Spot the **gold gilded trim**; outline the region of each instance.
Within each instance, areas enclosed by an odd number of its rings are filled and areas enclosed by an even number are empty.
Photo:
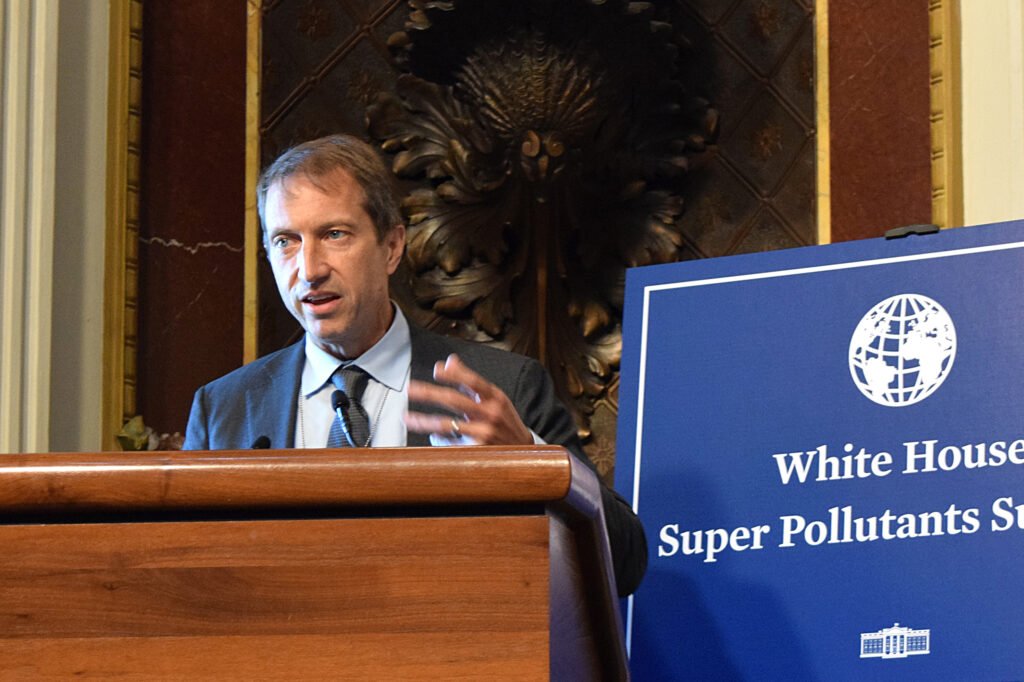
[[[259,228],[256,201],[256,186],[259,174],[260,136],[259,132],[260,112],[260,97],[262,0],[248,0],[247,7],[246,112],[245,229],[243,325],[243,364],[258,358],[258,295],[257,264],[259,249]]]
[[[141,121],[142,0],[110,0],[107,135],[106,230],[105,236],[103,382],[102,430],[101,447],[105,450],[117,450],[115,435],[136,411],[137,356],[138,225]]]
[[[964,219],[963,200],[961,115],[960,26],[959,6],[956,0],[930,0],[929,6],[931,167],[932,197],[932,221],[943,228],[963,225]]]
[[[816,143],[817,147],[816,170],[817,198],[816,205],[818,244],[827,244],[831,242],[830,131],[829,58],[829,27],[828,0],[815,0],[815,56]]]

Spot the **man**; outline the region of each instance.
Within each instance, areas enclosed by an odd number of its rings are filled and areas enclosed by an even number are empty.
[[[257,191],[265,248],[283,303],[307,332],[301,342],[253,362],[197,390],[186,433],[185,449],[240,449],[266,438],[276,447],[393,446],[439,444],[516,444],[545,443],[563,445],[586,463],[571,415],[555,396],[550,377],[535,360],[411,327],[389,297],[388,282],[403,256],[406,234],[387,170],[371,147],[354,138],[338,135],[307,142],[284,153],[263,174]],[[623,499],[602,485],[602,493],[619,594],[624,596],[635,590],[646,568],[647,550],[642,526]],[[354,398],[344,409],[351,420],[337,419],[332,398],[341,390]]]

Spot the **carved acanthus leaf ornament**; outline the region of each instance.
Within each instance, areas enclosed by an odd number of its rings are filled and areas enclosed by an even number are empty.
[[[605,398],[621,355],[621,319],[626,267],[678,260],[683,238],[675,223],[682,210],[681,190],[688,164],[715,132],[715,112],[686,89],[678,76],[679,38],[670,25],[658,21],[651,4],[610,0],[488,0],[432,2],[412,1],[406,29],[389,40],[402,70],[396,95],[383,96],[367,110],[370,132],[393,157],[394,172],[415,186],[403,201],[409,236],[407,256],[413,275],[412,290],[418,304],[457,324],[463,335],[537,357],[550,369],[586,440],[595,401]]]

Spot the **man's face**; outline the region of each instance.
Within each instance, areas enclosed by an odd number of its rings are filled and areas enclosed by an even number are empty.
[[[348,172],[340,169],[318,180],[321,190],[301,174],[271,185],[267,193],[264,213],[266,247],[279,292],[286,306],[318,346],[340,358],[356,358],[380,339],[389,327],[393,313],[388,293],[388,279],[398,266],[404,248],[405,230],[401,225],[393,227],[382,241],[378,241],[376,229],[364,208],[365,194]]]

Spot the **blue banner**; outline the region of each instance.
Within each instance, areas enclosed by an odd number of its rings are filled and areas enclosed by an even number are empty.
[[[652,562],[644,582],[627,606],[627,639],[636,680],[1024,680],[1024,406],[1024,221],[887,240],[880,239],[633,269],[627,278],[616,475],[617,488],[632,501],[647,529]]]

